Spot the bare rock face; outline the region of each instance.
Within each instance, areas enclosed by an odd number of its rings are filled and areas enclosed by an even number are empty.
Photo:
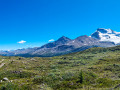
[[[2,81],[8,81],[10,80],[6,77],[2,79],[4,80]]]

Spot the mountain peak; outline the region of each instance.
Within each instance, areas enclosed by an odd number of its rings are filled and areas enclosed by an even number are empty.
[[[65,44],[70,41],[72,40],[67,37],[63,36],[61,37],[57,40],[55,41],[42,46],[41,48],[52,48]]]
[[[67,37],[63,36],[61,37],[56,41],[66,41],[64,42],[68,41],[71,41],[71,39]]]
[[[120,32],[117,32],[110,29],[100,28],[98,28],[92,35],[91,33],[91,37],[97,39],[101,41],[108,41],[116,43],[114,44],[120,43]]]
[[[120,33],[114,31],[110,29],[108,29],[100,28],[96,30],[91,36],[91,37],[86,35],[80,36],[74,39],[73,40],[67,37],[63,36],[61,37],[57,40],[53,42],[48,43],[40,47],[29,48],[25,49],[20,49],[12,51],[2,51],[1,50],[0,55],[13,56],[27,56],[25,57],[34,56],[53,56],[60,55],[76,51],[81,50],[81,51],[92,47],[108,47],[113,46],[116,44],[112,43],[115,42],[119,44],[120,44]],[[114,41],[112,42],[106,42],[107,41]],[[97,39],[94,39],[95,37]],[[92,38],[93,36],[94,38]],[[115,33],[112,33],[113,32]],[[97,40],[98,39],[100,40]]]
[[[89,38],[89,36],[85,35],[81,36],[80,36],[75,39],[79,40],[77,39],[84,40],[85,38]]]
[[[100,28],[99,28],[95,31],[102,33],[104,33],[115,34],[116,32],[110,29]]]
[[[64,36],[63,36],[58,39],[70,39],[68,37]]]

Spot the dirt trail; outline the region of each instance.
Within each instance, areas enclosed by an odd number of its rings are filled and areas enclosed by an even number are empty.
[[[6,63],[1,63],[5,60],[3,59],[0,61],[1,65],[0,63],[0,68],[2,68],[5,64]]]
[[[0,68],[4,66],[5,64],[6,63],[2,63],[0,66]]]

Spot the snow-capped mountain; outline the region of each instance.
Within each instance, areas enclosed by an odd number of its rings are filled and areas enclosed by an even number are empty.
[[[53,42],[49,43],[46,44],[40,47],[29,48],[23,49],[19,49],[11,51],[0,51],[0,55],[9,56],[16,56],[31,57],[29,56],[33,57],[35,56],[46,57],[60,55],[61,55],[74,52],[86,50],[86,49],[94,47],[110,47],[118,45],[120,45],[120,32],[116,32],[110,29],[106,29],[101,28],[97,29],[91,36],[83,35],[85,36],[80,36],[74,39],[70,39],[70,38],[64,36],[59,38],[59,39]]]
[[[99,40],[93,38],[86,35],[82,36],[80,36],[74,39],[70,39],[70,38],[64,36],[53,42],[49,43],[46,44],[40,47],[31,48],[21,49],[16,50],[12,51],[2,51],[1,50],[0,55],[9,56],[19,56],[28,57],[32,56],[30,57],[38,56],[45,57],[52,56],[61,55],[73,52],[82,51],[89,48],[96,47],[109,47],[114,46],[116,45],[112,42],[99,41]]]
[[[116,43],[114,44],[119,44],[120,42],[120,32],[117,32],[110,29],[98,28],[93,34],[92,33],[90,37],[97,39],[101,41],[108,41]]]

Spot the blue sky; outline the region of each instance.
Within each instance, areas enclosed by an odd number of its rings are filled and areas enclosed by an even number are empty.
[[[48,43],[48,41],[52,39],[56,40],[63,35],[73,39],[79,36],[84,35],[89,35],[94,32],[97,28],[110,28],[116,31],[120,32],[120,0],[0,0],[0,50],[8,50],[20,48],[35,47],[43,45],[43,44]],[[23,43],[19,43],[22,39]]]

